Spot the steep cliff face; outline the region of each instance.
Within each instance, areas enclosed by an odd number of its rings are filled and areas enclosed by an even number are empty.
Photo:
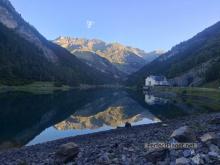
[[[87,84],[106,84],[118,82],[115,78],[85,64],[66,50],[63,48],[51,42],[46,39],[32,26],[25,21],[16,11],[8,0],[0,0],[0,49],[0,83],[16,83],[19,81],[23,82],[34,81],[56,81],[72,85]]]

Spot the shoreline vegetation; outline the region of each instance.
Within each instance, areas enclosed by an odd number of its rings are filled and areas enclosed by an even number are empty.
[[[154,87],[156,88],[152,88],[152,92],[155,93],[157,92],[162,93],[174,93],[178,95],[182,95],[199,96],[207,96],[207,94],[211,94],[217,97],[217,96],[220,97],[220,89],[218,88],[212,88],[196,87]]]
[[[43,94],[52,93],[55,91],[66,91],[74,89],[80,89],[84,90],[94,88],[122,88],[135,90],[137,88],[135,87],[126,86],[118,84],[112,85],[94,85],[82,84],[79,86],[73,86],[65,85],[61,83],[57,82],[47,82],[37,81],[31,83],[19,85],[5,85],[0,83],[0,93],[9,92],[27,92],[35,94]],[[220,90],[217,86],[213,87],[208,86],[205,86],[201,87],[153,87],[152,90],[154,92],[163,92],[167,93],[168,92],[172,92],[178,94],[191,94],[189,95],[205,94],[206,92],[210,92],[219,93],[220,91]]]
[[[4,162],[6,164],[17,164],[21,165],[36,164],[63,164],[67,163],[78,164],[138,164],[171,164],[169,163],[178,164],[187,164],[199,162],[204,162],[200,164],[219,164],[220,130],[220,113],[212,113],[210,114],[203,114],[190,116],[164,121],[160,123],[119,128],[107,131],[61,139],[18,149],[14,149],[0,152],[0,162]],[[145,148],[146,144],[154,143],[156,142],[171,144],[175,143],[195,143],[197,147],[195,148],[182,148],[177,149],[161,148],[153,149]]]
[[[51,93],[58,90],[61,91],[66,91],[72,89],[72,87],[66,85],[62,85],[51,82],[33,82],[33,83],[22,85],[14,85],[10,86],[6,85],[0,85],[0,93],[11,92],[26,92],[36,94],[44,94]]]
[[[35,82],[31,83],[22,85],[4,85],[0,84],[0,93],[11,92],[26,92],[36,94],[48,94],[52,93],[56,91],[66,91],[74,89],[79,89],[84,90],[94,88],[128,88],[121,85],[90,85],[82,84],[79,86],[73,86],[65,85],[60,83],[52,82]]]

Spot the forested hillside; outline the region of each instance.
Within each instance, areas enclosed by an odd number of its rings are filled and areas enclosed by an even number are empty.
[[[164,54],[149,64],[145,66],[140,70],[129,77],[128,84],[132,85],[139,84],[139,85],[144,83],[143,79],[147,76],[151,74],[157,74],[155,75],[161,74],[166,76],[170,79],[176,80],[177,77],[179,81],[187,81],[184,85],[188,85],[192,84],[199,79],[198,85],[204,83],[220,79],[219,61],[220,55],[220,21],[214,25],[206,29],[192,38],[187,41],[183,42],[178,45],[174,47],[168,52]]]
[[[8,0],[0,0],[0,69],[0,83],[9,84],[14,84],[27,83],[33,81],[52,81],[59,82],[71,85],[88,84],[102,84],[117,83],[114,78],[88,66],[75,57],[65,49],[51,42],[46,40],[36,29],[23,20],[21,16],[17,13],[11,4]]]

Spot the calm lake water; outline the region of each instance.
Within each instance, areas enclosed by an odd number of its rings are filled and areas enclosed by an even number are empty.
[[[197,96],[153,95],[146,92],[141,92],[107,89],[93,89],[89,90],[76,90],[65,92],[56,92],[53,94],[43,94],[17,93],[13,92],[0,94],[0,149],[19,147],[26,145],[31,145],[70,136],[80,135],[112,129],[122,126],[127,122],[129,122],[133,125],[148,124],[162,121],[165,119],[188,115],[215,111],[219,110],[219,100],[211,97],[211,99],[206,96],[199,97]]]

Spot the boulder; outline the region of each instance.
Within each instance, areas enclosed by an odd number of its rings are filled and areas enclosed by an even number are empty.
[[[213,132],[208,132],[210,133],[207,133],[201,136],[200,139],[203,143],[211,143],[218,144],[220,142],[220,138],[217,136],[218,135]]]
[[[179,165],[186,165],[190,164],[190,160],[184,157],[182,157],[177,159],[176,158],[176,163],[174,164]]]
[[[181,127],[177,129],[172,133],[171,138],[174,138],[176,141],[181,142],[194,142],[196,139],[196,137],[193,131],[190,127],[186,126],[182,126],[184,127]]]
[[[131,128],[132,127],[130,123],[128,122],[125,123],[125,128]]]
[[[145,156],[146,160],[149,160],[147,161],[151,162],[155,163],[160,161],[164,161],[168,153],[168,149],[160,148],[162,149],[153,149],[148,151]]]
[[[106,153],[101,153],[99,159],[98,157],[97,163],[104,164],[110,164],[110,162],[109,153],[108,153],[104,152]]]
[[[79,148],[77,144],[70,142],[71,143],[64,144],[60,146],[55,154],[55,163],[58,164],[62,164],[67,163],[71,161],[75,161],[74,160],[77,156],[79,152]]]

